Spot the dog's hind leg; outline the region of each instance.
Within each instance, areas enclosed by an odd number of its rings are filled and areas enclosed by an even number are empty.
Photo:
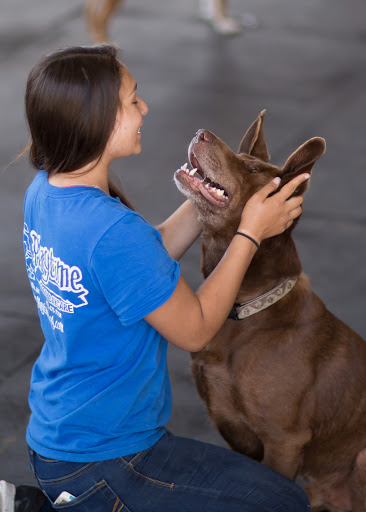
[[[323,505],[323,506],[313,508],[312,506],[311,508],[311,512],[350,512],[343,509],[340,509],[340,508],[327,505]]]
[[[366,449],[363,449],[357,456],[355,461],[355,465],[352,472],[350,479],[351,497],[352,508],[352,512],[366,512]]]
[[[274,436],[274,438],[264,439],[264,454],[263,463],[282,474],[291,480],[295,479],[302,464],[303,460],[303,449],[306,443],[311,439],[312,435],[311,430],[306,430],[296,433],[289,433],[285,432],[279,439],[279,436]]]
[[[311,506],[311,512],[348,512],[355,510],[351,506],[351,501],[349,493],[349,487],[347,479],[346,481],[336,487],[321,486],[315,482],[311,482],[304,490],[308,496]]]

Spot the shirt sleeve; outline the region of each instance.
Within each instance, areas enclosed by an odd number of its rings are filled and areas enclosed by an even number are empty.
[[[166,302],[174,292],[180,276],[180,265],[170,257],[163,244],[160,233],[137,214],[131,213],[111,226],[100,239],[93,252],[90,265],[92,277],[95,283],[121,321],[123,325],[130,325],[140,320]]]

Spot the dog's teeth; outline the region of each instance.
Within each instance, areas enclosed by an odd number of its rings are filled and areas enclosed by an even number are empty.
[[[184,165],[182,165],[179,169],[180,171],[189,172],[188,165],[186,162]]]
[[[224,191],[222,190],[220,190],[216,189],[216,194],[221,197],[224,195]]]
[[[194,176],[195,172],[196,174],[197,168],[193,168],[195,169],[192,169],[189,173],[190,176]]]

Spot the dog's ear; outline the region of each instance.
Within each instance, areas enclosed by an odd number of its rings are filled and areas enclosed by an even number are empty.
[[[268,152],[263,129],[263,120],[266,110],[263,110],[247,131],[242,140],[239,146],[238,154],[245,153],[249,155],[253,156],[265,162],[269,162],[270,156]]]
[[[281,187],[291,180],[293,178],[298,175],[306,172],[311,173],[314,163],[325,153],[326,147],[326,143],[324,139],[320,137],[314,137],[306,142],[295,151],[287,160],[283,168],[281,176],[282,180]],[[296,191],[296,195],[303,194],[308,187],[308,181],[305,181]]]

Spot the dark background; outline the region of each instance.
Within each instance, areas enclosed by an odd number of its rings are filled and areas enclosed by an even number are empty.
[[[123,58],[138,83],[138,91],[151,108],[142,130],[143,154],[116,162],[114,168],[134,206],[152,223],[159,223],[184,200],[172,182],[173,171],[185,162],[188,143],[198,128],[208,128],[236,149],[247,128],[263,108],[267,109],[265,129],[273,163],[281,165],[298,146],[313,136],[323,136],[327,142],[327,153],[315,167],[301,222],[294,235],[304,268],[314,288],[331,310],[366,338],[366,221],[365,204],[366,182],[365,156],[366,70],[366,6],[364,0],[230,0],[232,14],[242,15],[249,13],[257,17],[258,27],[234,38],[223,38],[213,33],[207,25],[198,20],[198,0],[127,0],[125,8],[119,10],[111,26],[111,40],[123,49]],[[24,437],[28,416],[27,397],[31,367],[41,347],[42,339],[35,306],[25,272],[22,245],[22,209],[24,193],[34,175],[25,158],[8,167],[9,162],[25,147],[28,138],[23,111],[24,84],[29,71],[42,54],[62,46],[91,43],[84,24],[82,0],[2,0],[0,15],[0,232],[0,478],[17,483],[33,483],[33,477],[28,469]],[[174,433],[225,445],[209,421],[191,380],[188,354],[173,347],[168,354],[173,391],[174,408],[170,426]],[[182,260],[182,273],[194,288],[200,283],[199,258],[200,249],[198,242]]]

